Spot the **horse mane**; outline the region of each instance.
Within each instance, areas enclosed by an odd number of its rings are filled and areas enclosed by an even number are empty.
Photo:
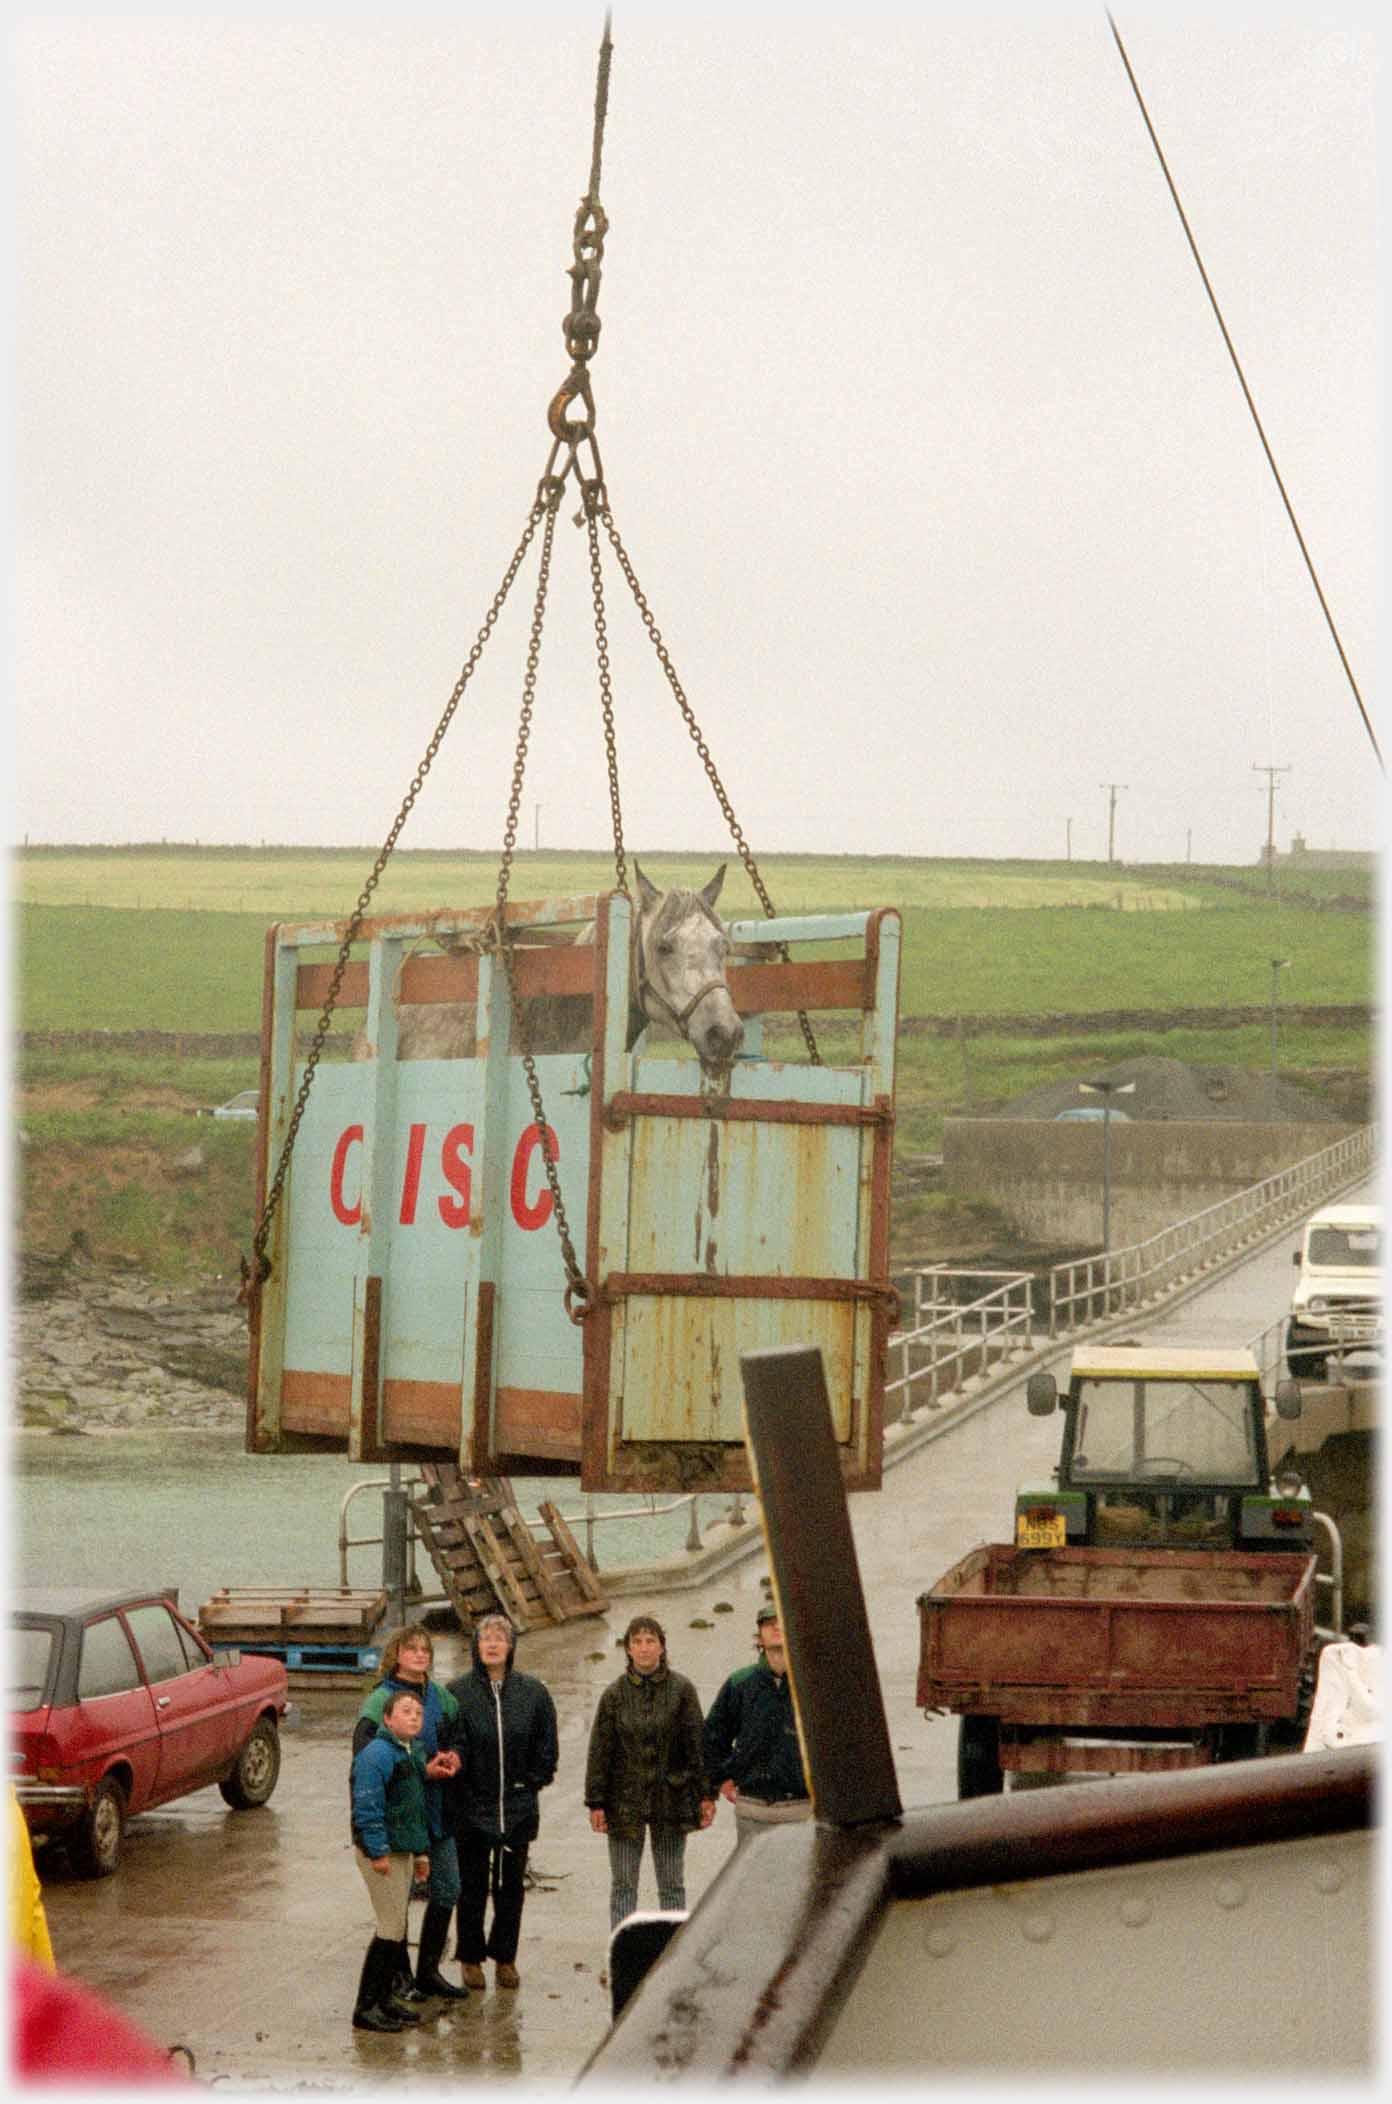
[[[673,888],[667,892],[650,931],[653,937],[673,932],[692,912],[697,912],[723,933],[725,925],[700,892],[682,888]]]

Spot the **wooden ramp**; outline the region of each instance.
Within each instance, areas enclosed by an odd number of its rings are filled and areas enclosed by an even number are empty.
[[[506,1477],[467,1478],[455,1463],[421,1462],[422,1492],[411,1505],[417,1528],[464,1630],[470,1633],[481,1615],[502,1610],[519,1630],[604,1612],[608,1605],[598,1580],[555,1505],[544,1502],[539,1509],[550,1539],[538,1539],[521,1515]]]

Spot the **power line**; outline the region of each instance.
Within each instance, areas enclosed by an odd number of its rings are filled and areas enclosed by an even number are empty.
[[[1386,773],[1380,747],[1269,443],[1249,387],[1214,292],[1115,21],[1108,10],[1107,19],[1206,292],[1317,597],[1380,769]]]

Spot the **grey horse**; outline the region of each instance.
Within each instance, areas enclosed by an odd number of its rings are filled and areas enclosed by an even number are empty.
[[[714,908],[726,873],[724,864],[700,891],[676,887],[663,891],[651,882],[635,861],[639,908],[633,927],[628,1046],[650,1025],[688,1040],[707,1069],[728,1067],[743,1039],[743,1027],[733,1005],[725,975],[731,941]],[[425,1003],[399,1009],[396,1058],[406,1060],[470,1057],[475,1053],[475,1010],[468,1003]],[[591,1037],[590,1002],[582,996],[556,995],[526,1002],[530,1049],[539,1053],[586,1049]],[[482,936],[441,937],[442,947],[454,952],[479,950]],[[375,1057],[374,1049],[360,1029],[351,1056],[360,1060]],[[578,931],[576,942],[592,939],[593,927]]]

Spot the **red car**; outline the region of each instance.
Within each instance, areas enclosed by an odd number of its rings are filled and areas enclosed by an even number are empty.
[[[287,1671],[276,1659],[213,1652],[177,1611],[177,1591],[159,1588],[113,1595],[87,1590],[20,1590],[11,1611],[11,1718],[15,1789],[32,1833],[60,1839],[78,1872],[97,1878],[117,1869],[127,1818],[216,1782],[227,1804],[242,1809],[267,1803],[280,1770],[279,1724],[287,1705]]]

